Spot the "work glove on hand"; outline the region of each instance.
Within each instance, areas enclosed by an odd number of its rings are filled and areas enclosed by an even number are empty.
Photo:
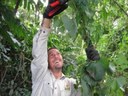
[[[95,46],[92,45],[88,46],[88,48],[86,48],[86,51],[85,49],[87,57],[88,59],[93,61],[101,59],[100,58],[100,56],[98,52],[94,47]]]
[[[54,18],[52,17],[60,13],[66,9],[68,7],[67,2],[69,0],[49,0],[48,6],[47,7],[43,15],[44,18],[48,18],[49,19]]]

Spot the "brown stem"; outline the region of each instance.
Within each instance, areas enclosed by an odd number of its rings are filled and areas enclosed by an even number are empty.
[[[21,1],[22,0],[17,0],[16,3],[14,11],[15,15],[16,14],[20,3]]]
[[[14,78],[14,82],[16,80],[19,74],[20,70],[20,68],[24,65],[21,65],[25,63],[23,63],[24,61],[24,55],[21,51],[20,56],[20,62],[19,67],[16,74]]]
[[[7,72],[7,66],[4,73],[2,80],[1,78],[0,87],[2,85],[2,81],[3,82]]]

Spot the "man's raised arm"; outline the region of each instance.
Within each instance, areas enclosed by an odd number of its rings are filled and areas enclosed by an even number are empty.
[[[33,59],[31,65],[32,77],[32,81],[33,83],[39,80],[40,77],[44,76],[46,72],[48,69],[48,62],[47,49],[47,45],[48,37],[51,25],[51,19],[56,15],[60,13],[66,9],[68,5],[66,4],[67,0],[60,0],[65,2],[60,2],[61,1],[57,0],[58,1],[59,1],[59,2],[56,2],[56,0],[51,0],[49,0],[49,3],[43,15],[43,19],[44,18],[42,22],[41,27],[40,29],[34,37],[33,40],[33,46],[32,53]]]

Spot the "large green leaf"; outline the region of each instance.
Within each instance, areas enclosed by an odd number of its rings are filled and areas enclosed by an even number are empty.
[[[102,80],[105,74],[105,70],[102,63],[100,62],[92,62],[90,63],[89,63],[86,69],[89,74],[94,80],[98,81]]]
[[[75,38],[76,37],[77,29],[77,25],[75,19],[71,18],[70,19],[67,15],[63,15],[62,18],[62,20],[66,29],[69,33],[72,38]]]
[[[122,88],[124,87],[124,84],[125,86],[127,82],[125,77],[121,76],[116,78],[117,82],[121,89]]]
[[[92,96],[92,94],[88,84],[87,84],[85,80],[82,79],[81,81],[82,89],[82,96]]]

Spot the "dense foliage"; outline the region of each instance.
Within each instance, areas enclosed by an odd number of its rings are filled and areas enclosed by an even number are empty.
[[[70,0],[68,9],[61,14],[55,17],[52,21],[53,21],[52,28],[53,30],[49,38],[48,47],[57,47],[62,52],[64,59],[65,64],[63,70],[64,74],[70,77],[77,79],[78,83],[75,88],[81,87],[82,96],[123,96],[128,93],[128,49],[128,0]],[[0,0],[0,96],[30,96],[31,92],[31,77],[30,66],[32,58],[31,54],[32,44],[32,38],[39,28],[40,23],[42,19],[42,14],[44,10],[46,1],[40,0]],[[91,41],[95,45],[96,49],[100,52],[101,60],[97,61],[90,61],[86,59],[85,49]],[[81,84],[81,86],[78,85]]]

